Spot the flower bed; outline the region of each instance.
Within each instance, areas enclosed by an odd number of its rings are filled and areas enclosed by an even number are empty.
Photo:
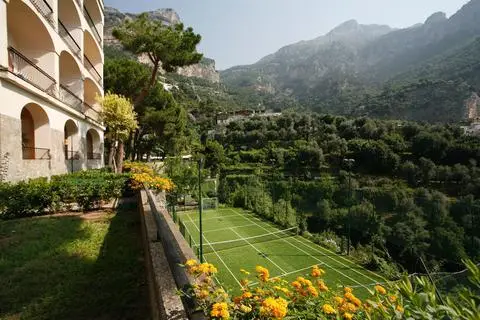
[[[257,265],[254,275],[259,284],[254,286],[250,285],[252,276],[247,270],[241,270],[246,276],[241,280],[242,288],[241,295],[233,297],[215,285],[213,278],[218,269],[208,263],[199,264],[194,260],[188,260],[185,264],[186,271],[195,278],[196,284],[183,295],[195,296],[200,308],[209,319],[344,319],[348,320],[355,319],[473,319],[480,314],[477,292],[480,288],[480,269],[470,261],[465,262],[469,270],[471,282],[475,288],[471,291],[464,287],[458,295],[443,301],[437,298],[434,285],[425,278],[406,279],[399,283],[388,286],[376,285],[370,290],[370,297],[362,301],[356,297],[353,288],[345,287],[340,291],[331,288],[321,279],[326,271],[315,265],[307,277],[299,277],[291,283],[279,278],[270,278],[268,269]]]

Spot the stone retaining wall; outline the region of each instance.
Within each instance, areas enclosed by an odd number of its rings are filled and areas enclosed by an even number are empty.
[[[188,319],[200,320],[205,318],[201,312],[195,312],[195,302],[190,299],[181,299],[177,291],[190,287],[193,281],[181,266],[187,259],[196,259],[195,255],[179,231],[166,209],[165,193],[154,194],[151,190],[141,190],[140,195],[140,212],[142,220],[142,230],[146,259],[146,266],[152,310],[152,319],[156,320]]]

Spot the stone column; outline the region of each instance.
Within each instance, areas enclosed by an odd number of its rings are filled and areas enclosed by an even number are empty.
[[[7,20],[7,5],[9,1],[10,0],[0,0],[0,66],[3,67],[8,68],[8,41]]]

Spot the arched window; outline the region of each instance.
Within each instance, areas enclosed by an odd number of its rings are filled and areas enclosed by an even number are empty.
[[[76,138],[76,136],[78,132],[78,128],[74,121],[72,120],[67,120],[64,127],[64,138],[65,158],[66,160],[79,159],[78,148],[78,142]]]
[[[100,137],[98,133],[93,129],[87,130],[86,139],[87,159],[93,159],[97,160],[101,159],[100,141]]]
[[[30,112],[27,108],[24,108],[21,113],[21,119],[22,145],[23,159],[35,159],[35,144],[34,123],[33,118]]]
[[[21,112],[21,142],[23,159],[50,159],[50,135],[49,120],[47,115],[43,109],[38,105],[30,103],[26,105]]]

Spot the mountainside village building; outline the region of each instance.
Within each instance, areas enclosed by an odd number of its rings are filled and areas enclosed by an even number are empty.
[[[102,0],[0,0],[0,181],[15,181],[70,172],[90,168],[98,168],[103,166],[103,148],[104,128],[99,118],[100,107],[96,100],[96,96],[103,96],[103,49],[104,5]]]

